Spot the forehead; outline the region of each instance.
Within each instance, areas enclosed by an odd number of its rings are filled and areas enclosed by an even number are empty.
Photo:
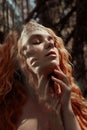
[[[34,30],[30,32],[23,35],[22,33],[22,46],[23,46],[29,41],[32,39],[37,38],[40,36],[45,37],[46,36],[50,36],[50,35],[46,30],[42,29],[38,30]]]
[[[32,31],[30,35],[29,34],[29,39],[34,36],[37,37],[38,35],[45,36],[49,36],[50,35],[46,30],[40,29],[42,30],[38,30]]]

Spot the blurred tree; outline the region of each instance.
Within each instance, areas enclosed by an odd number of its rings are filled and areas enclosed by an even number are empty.
[[[78,82],[78,79],[82,85],[83,83],[84,88],[82,88],[82,90],[84,93],[84,95],[86,90],[87,92],[87,63],[85,62],[87,62],[86,58],[87,60],[87,55],[86,55],[85,54],[84,48],[85,49],[87,50],[86,47],[87,47],[86,43],[87,45],[87,0],[81,1],[82,0],[77,0],[76,4],[77,8],[76,13],[77,11],[77,16],[75,29],[74,42],[73,46],[72,51],[73,62],[75,67],[74,70],[75,70],[74,72],[74,76]],[[87,51],[86,53],[87,54]]]
[[[74,32],[74,27],[76,22],[75,19],[77,17],[73,17],[75,16],[76,7],[76,3],[75,0],[70,0],[72,1],[66,0],[56,0],[52,1],[48,0],[44,1],[46,0],[36,0],[36,3],[38,7],[37,11],[38,17],[40,21],[42,24],[51,28],[52,28],[60,37],[61,35],[64,40],[66,44],[72,36]]]

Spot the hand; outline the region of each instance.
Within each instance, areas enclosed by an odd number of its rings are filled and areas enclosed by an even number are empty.
[[[58,69],[55,69],[54,72],[56,76],[56,77],[53,76],[51,77],[54,82],[54,85],[58,86],[59,84],[60,88],[59,88],[61,91],[60,98],[60,102],[62,106],[67,105],[68,106],[70,102],[71,89],[68,78],[66,76],[59,67]]]
[[[48,110],[52,110],[50,109],[55,110],[56,110],[56,107],[60,106],[58,105],[60,100],[58,99],[60,99],[57,94],[53,94],[54,92],[51,93],[50,90],[53,91],[54,91],[54,81],[52,81],[51,76],[47,81],[46,83],[43,76],[40,81],[40,83],[38,89],[38,95],[40,103],[45,105]],[[55,96],[52,96],[53,95]]]

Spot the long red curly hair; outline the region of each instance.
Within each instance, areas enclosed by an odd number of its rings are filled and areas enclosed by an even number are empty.
[[[72,67],[69,59],[70,57],[70,55],[66,49],[65,49],[63,41],[60,37],[56,36],[55,34],[51,29],[47,28],[47,31],[54,37],[55,41],[57,47],[61,58],[60,59],[60,67],[62,71],[66,74],[70,82],[72,88],[71,99],[72,107],[75,115],[80,125],[82,130],[87,130],[87,100],[83,97],[82,93],[77,85],[75,84],[74,79],[72,75]]]
[[[0,46],[0,130],[17,130],[17,128],[16,124],[18,119],[21,114],[22,110],[22,107],[26,100],[25,92],[23,88],[24,85],[21,80],[21,76],[19,72],[19,68],[17,62],[16,56],[17,50],[17,46],[16,48],[17,42],[16,44],[13,35],[12,36],[11,34],[7,36],[3,45]]]
[[[17,47],[17,43],[16,44],[14,38],[12,35],[8,35],[5,40],[4,44],[0,46],[0,130],[17,130],[17,126],[16,125],[19,118],[21,114],[23,105],[26,101],[26,93],[24,89],[24,86],[27,85],[23,83],[21,79],[21,73],[19,73],[19,69],[20,69],[17,58],[18,56],[16,55],[19,55],[20,58],[19,59],[23,58],[22,57],[20,53],[21,47],[21,41],[20,39]],[[71,101],[73,110],[80,125],[82,129],[83,130],[87,130],[87,102],[82,95],[81,91],[80,90],[76,84],[75,85],[74,80],[72,76],[72,68],[70,64],[69,57],[70,56],[63,44],[63,42],[61,38],[57,37],[53,31],[51,29],[47,28],[45,29],[53,36],[57,47],[61,58],[60,59],[60,67],[62,71],[66,74],[69,80],[72,87]],[[19,50],[16,48],[19,47]]]

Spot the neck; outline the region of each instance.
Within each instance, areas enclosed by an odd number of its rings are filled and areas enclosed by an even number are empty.
[[[38,91],[39,101],[43,103],[43,102],[48,100],[48,95],[49,97],[50,92],[49,92],[52,87],[53,90],[54,83],[51,79],[51,76],[49,75],[41,75],[39,76],[38,77]]]
[[[45,73],[46,74],[42,73],[34,73],[34,76],[37,78],[33,78],[33,82],[29,84],[28,85],[29,95],[28,93],[29,97],[30,97],[34,99],[35,100],[42,101],[43,99],[43,102],[45,97],[43,97],[49,95],[50,88],[54,89],[53,88],[54,85],[52,80],[51,79],[51,73],[50,75],[51,71],[49,74]]]

